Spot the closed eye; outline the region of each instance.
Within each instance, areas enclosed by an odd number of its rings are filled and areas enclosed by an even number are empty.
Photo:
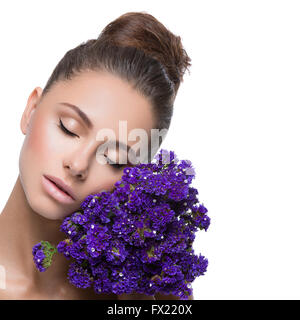
[[[119,170],[123,168],[124,167],[126,166],[123,164],[113,163],[109,165],[111,166],[115,169]]]
[[[66,128],[63,124],[60,118],[59,120],[60,122],[58,126],[59,126],[62,131],[66,134],[70,136],[75,136],[79,138],[79,136],[73,133]]]
[[[117,170],[121,170],[122,168],[127,166],[127,164],[121,164],[113,162],[113,161],[106,157],[108,159],[109,165],[113,168]]]

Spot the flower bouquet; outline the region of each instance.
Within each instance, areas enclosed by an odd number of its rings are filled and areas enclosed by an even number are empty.
[[[135,292],[150,295],[160,292],[164,294],[173,294],[184,300],[193,293],[191,283],[199,276],[205,273],[209,262],[203,255],[196,256],[192,247],[196,232],[200,229],[206,231],[210,224],[210,219],[206,214],[207,210],[197,199],[198,190],[189,185],[196,174],[190,161],[186,160],[179,161],[174,153],[163,149],[154,157],[157,162],[138,165],[124,168],[122,179],[115,183],[112,192],[103,192],[87,196],[81,204],[80,209],[64,219],[60,229],[68,236],[55,247],[47,241],[42,241],[35,245],[32,252],[36,266],[43,273],[51,264],[53,255],[58,252],[63,254],[67,259],[71,259],[67,277],[70,282],[77,287],[84,288],[93,287],[96,293],[113,293],[118,294]]]

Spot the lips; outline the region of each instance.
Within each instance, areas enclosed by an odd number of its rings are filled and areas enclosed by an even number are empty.
[[[54,183],[57,187],[68,195],[74,200],[76,199],[73,191],[71,187],[66,184],[60,179],[56,177],[48,175],[44,175],[47,179]]]

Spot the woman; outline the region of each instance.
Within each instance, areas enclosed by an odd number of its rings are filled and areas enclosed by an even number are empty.
[[[37,271],[31,253],[33,245],[43,239],[56,243],[64,239],[64,234],[59,231],[59,226],[65,217],[78,209],[80,204],[87,195],[104,190],[111,190],[116,181],[120,180],[124,167],[134,164],[118,161],[129,157],[125,149],[118,148],[115,155],[116,162],[108,158],[108,153],[101,155],[109,160],[104,165],[99,163],[97,155],[98,148],[103,142],[96,138],[100,129],[106,128],[112,130],[116,137],[122,136],[120,142],[134,149],[134,141],[128,141],[120,133],[120,120],[126,122],[128,132],[137,128],[147,133],[147,137],[151,137],[151,129],[168,129],[171,121],[174,100],[185,70],[190,66],[190,60],[182,46],[181,39],[170,32],[150,14],[139,12],[131,12],[122,15],[103,30],[97,39],[88,41],[67,52],[55,68],[44,89],[37,87],[31,92],[21,119],[20,128],[25,137],[19,160],[19,174],[13,189],[0,217],[0,264],[5,271],[5,290],[0,290],[0,299],[165,299],[178,297],[161,295],[150,296],[138,294],[96,294],[92,289],[79,289],[70,284],[66,278],[69,262],[61,255],[56,255],[54,262],[46,275]],[[146,153],[145,157],[150,161],[153,156]]]

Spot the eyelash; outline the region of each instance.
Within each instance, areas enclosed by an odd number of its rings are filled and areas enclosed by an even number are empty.
[[[63,124],[60,118],[59,122],[60,120],[59,126],[64,133],[70,136],[75,136],[79,138],[79,136],[69,131]]]
[[[124,167],[126,166],[123,164],[114,163],[110,163],[110,165],[113,169],[120,170]]]
[[[62,131],[69,136],[75,136],[79,138],[79,136],[73,133],[66,128],[63,124],[60,118],[59,121],[60,122],[58,126],[59,126]],[[125,164],[111,163],[108,164],[114,169],[119,170],[121,170],[124,166],[125,168]]]

